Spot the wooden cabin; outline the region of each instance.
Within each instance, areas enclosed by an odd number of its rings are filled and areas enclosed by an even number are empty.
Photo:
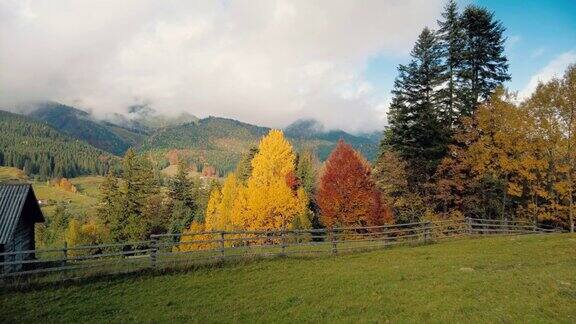
[[[44,218],[31,184],[0,184],[0,263],[5,262],[11,262],[27,260],[35,258],[34,253],[10,254],[6,253],[35,250],[35,233],[34,224],[40,222],[44,222]],[[22,270],[23,266],[19,264],[10,264],[8,265],[0,265],[0,272],[12,272]]]

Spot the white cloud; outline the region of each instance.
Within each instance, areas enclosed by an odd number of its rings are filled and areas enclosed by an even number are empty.
[[[507,38],[506,45],[508,46],[506,46],[509,50],[513,48],[519,43],[521,42],[522,38],[521,36],[517,35],[512,35],[511,37]]]
[[[523,100],[529,97],[534,91],[537,87],[540,82],[545,82],[549,81],[555,77],[561,76],[570,64],[576,63],[576,50],[571,50],[573,51],[566,52],[558,56],[551,61],[543,68],[531,77],[527,85],[519,92],[518,97],[519,100]]]
[[[157,110],[167,113],[189,112],[199,116],[218,115],[279,128],[298,118],[316,118],[331,128],[343,128],[350,131],[378,129],[383,125],[382,97],[365,78],[363,72],[370,56],[407,53],[421,29],[426,25],[433,26],[443,5],[443,0],[375,0],[358,2],[345,0],[287,1],[278,0],[216,1],[101,0],[97,1],[47,0],[30,1],[0,0],[0,104],[7,106],[23,100],[51,99],[77,105],[101,115],[124,110],[129,104],[148,101]]]
[[[533,59],[535,59],[540,57],[544,54],[546,53],[546,48],[542,47],[540,47],[536,49],[530,54],[530,58]]]

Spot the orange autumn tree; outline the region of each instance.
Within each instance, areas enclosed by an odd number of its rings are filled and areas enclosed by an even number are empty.
[[[321,221],[327,227],[350,226],[373,226],[392,222],[391,213],[382,203],[380,194],[371,178],[371,168],[366,160],[348,144],[340,140],[326,162],[321,178],[316,198],[321,211]]]

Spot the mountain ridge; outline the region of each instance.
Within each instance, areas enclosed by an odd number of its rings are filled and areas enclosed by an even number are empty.
[[[131,107],[129,116],[118,114],[113,118],[101,120],[95,118],[91,113],[69,106],[53,102],[45,102],[28,108],[25,114],[39,121],[46,122],[60,132],[117,156],[121,156],[130,146],[142,153],[152,153],[158,160],[165,160],[168,152],[172,150],[183,150],[196,163],[202,165],[212,165],[218,168],[222,173],[231,171],[244,153],[257,144],[262,136],[266,135],[271,128],[252,124],[230,118],[210,116],[200,119],[190,114],[184,114],[182,119],[160,115],[148,106]],[[320,160],[325,160],[340,139],[345,140],[358,150],[369,160],[375,159],[378,149],[379,137],[374,133],[364,136],[351,134],[341,130],[327,130],[318,120],[303,119],[293,122],[282,130],[297,150],[310,149],[316,153]]]

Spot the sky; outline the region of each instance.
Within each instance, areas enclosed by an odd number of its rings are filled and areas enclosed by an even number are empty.
[[[125,112],[130,105],[146,104],[164,114],[190,113],[200,117],[220,116],[271,127],[283,127],[298,119],[316,118],[328,128],[338,128],[353,132],[381,130],[385,124],[391,89],[398,65],[409,62],[409,53],[419,32],[426,26],[434,28],[445,3],[441,0],[293,0],[204,0],[200,1],[114,0],[0,0],[0,108],[9,109],[22,101],[53,100],[89,111],[98,117]],[[507,29],[506,53],[510,61],[511,81],[506,85],[522,97],[528,96],[538,83],[561,73],[569,63],[576,62],[576,0],[541,1],[535,0],[465,0],[460,5],[475,3],[491,10]]]

